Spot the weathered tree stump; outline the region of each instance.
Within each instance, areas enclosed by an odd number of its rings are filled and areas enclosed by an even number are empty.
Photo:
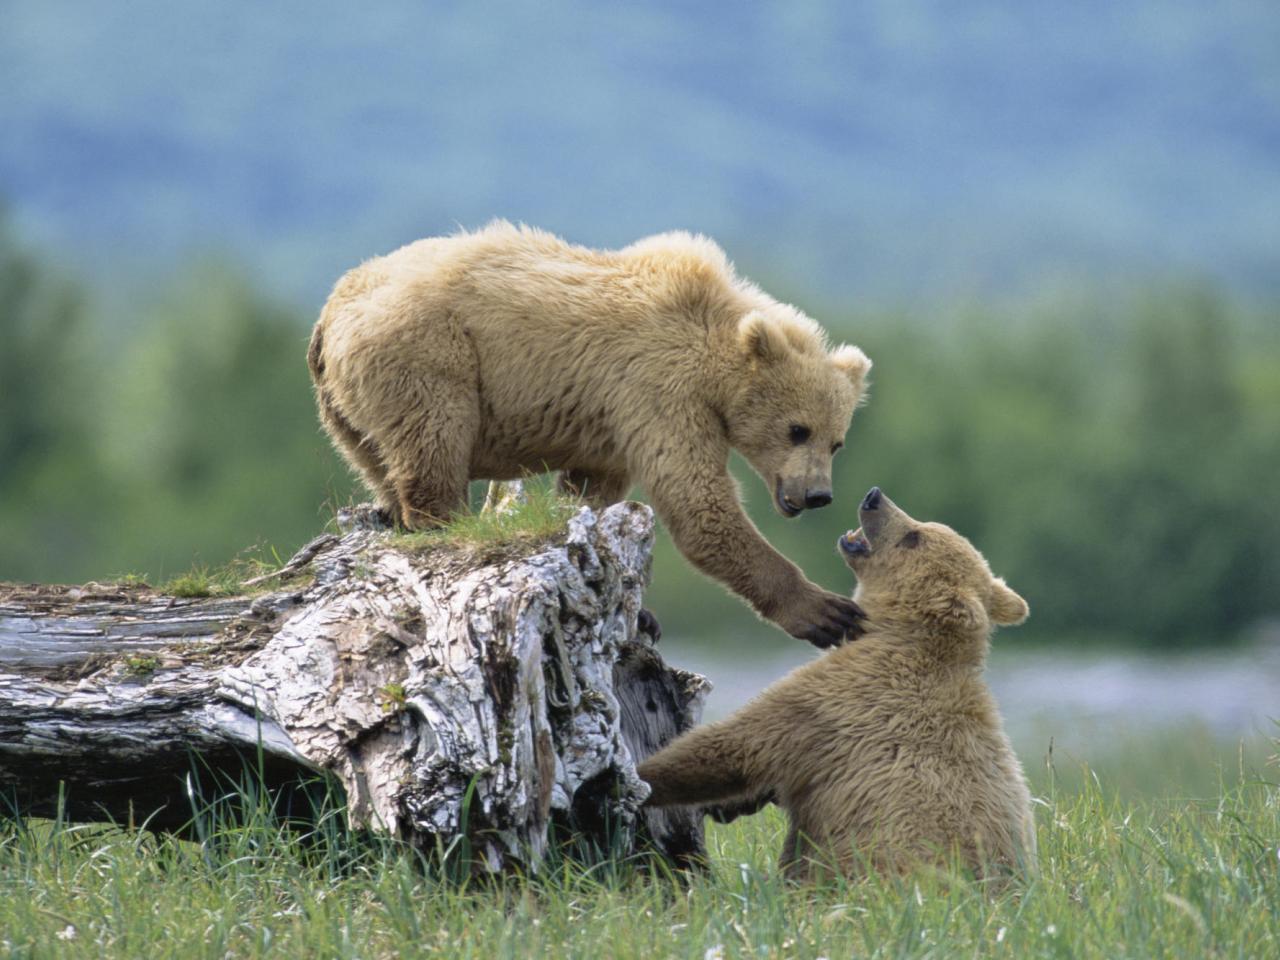
[[[250,757],[270,785],[282,785],[305,771],[328,773],[342,785],[352,826],[385,831],[428,850],[466,834],[477,869],[498,870],[517,862],[536,869],[556,833],[614,853],[647,847],[682,865],[703,852],[700,814],[639,809],[648,789],[635,775],[635,762],[698,720],[708,683],[701,677],[667,667],[637,623],[653,538],[653,515],[643,504],[621,503],[597,513],[584,506],[569,520],[564,535],[549,542],[470,547],[398,538],[360,511],[345,533],[314,540],[280,576],[306,578],[255,596],[179,600],[144,587],[88,585],[82,587],[0,586],[0,791],[23,815],[48,816],[60,807],[71,818],[143,822],[156,829],[182,830],[192,816],[185,785],[194,766],[235,773]]]

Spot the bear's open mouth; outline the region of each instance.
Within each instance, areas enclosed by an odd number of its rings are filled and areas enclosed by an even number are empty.
[[[839,548],[846,554],[850,556],[868,556],[871,552],[871,547],[861,528],[855,531],[847,531],[838,541]]]
[[[804,510],[804,506],[797,506],[791,503],[782,492],[782,482],[780,478],[776,481],[775,488],[775,501],[780,512],[785,516],[789,518],[793,518],[799,515]]]

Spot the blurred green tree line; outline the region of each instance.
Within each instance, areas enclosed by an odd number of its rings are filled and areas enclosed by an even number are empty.
[[[217,565],[248,549],[269,544],[287,552],[316,533],[333,514],[332,502],[348,500],[353,484],[318,429],[304,357],[309,330],[303,318],[263,299],[234,268],[213,262],[194,266],[134,317],[104,325],[75,283],[43,265],[7,231],[0,233],[0,580],[77,581],[139,573],[154,582],[197,565]]]
[[[912,317],[819,313],[834,337],[860,344],[875,361],[870,402],[858,414],[836,468],[836,504],[788,522],[773,514],[765,487],[737,463],[750,511],[770,541],[828,587],[847,592],[853,581],[833,549],[838,534],[856,524],[856,506],[864,490],[876,483],[917,518],[943,520],[972,538],[1033,607],[1027,636],[1166,646],[1227,641],[1280,608],[1280,328],[1275,311],[1246,310],[1201,289],[1159,291],[1118,305],[1084,301],[1014,312],[980,313],[929,326]],[[128,323],[101,324],[85,292],[0,230],[0,580],[77,581],[135,573],[158,580],[199,563],[218,564],[257,544],[272,544],[286,557],[358,491],[317,425],[304,358],[310,318],[265,300],[242,275],[224,263],[195,266]],[[662,536],[648,600],[669,633],[714,638],[759,628],[745,606],[693,572]]]

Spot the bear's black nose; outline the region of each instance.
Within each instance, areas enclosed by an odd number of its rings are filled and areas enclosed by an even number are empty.
[[[811,509],[823,507],[830,504],[833,498],[831,490],[813,490],[811,491],[806,491],[805,502],[805,507]]]
[[[861,509],[866,510],[874,510],[878,508],[882,498],[882,494],[878,486],[872,487],[865,497],[861,504]]]

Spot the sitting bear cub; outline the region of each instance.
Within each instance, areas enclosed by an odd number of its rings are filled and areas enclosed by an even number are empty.
[[[982,674],[993,624],[1018,624],[1029,614],[1026,602],[991,572],[983,556],[965,539],[943,524],[916,522],[874,487],[860,504],[861,529],[841,536],[838,547],[859,582],[855,598],[867,614],[865,637],[792,672],[731,717],[683,735],[639,766],[639,775],[652,786],[651,805],[710,804],[768,795],[788,812],[790,824],[781,860],[788,875],[803,876],[827,867],[851,874],[867,867],[894,872],[923,861],[944,863],[955,854],[980,875],[1035,870],[1035,838],[1028,788]]]

